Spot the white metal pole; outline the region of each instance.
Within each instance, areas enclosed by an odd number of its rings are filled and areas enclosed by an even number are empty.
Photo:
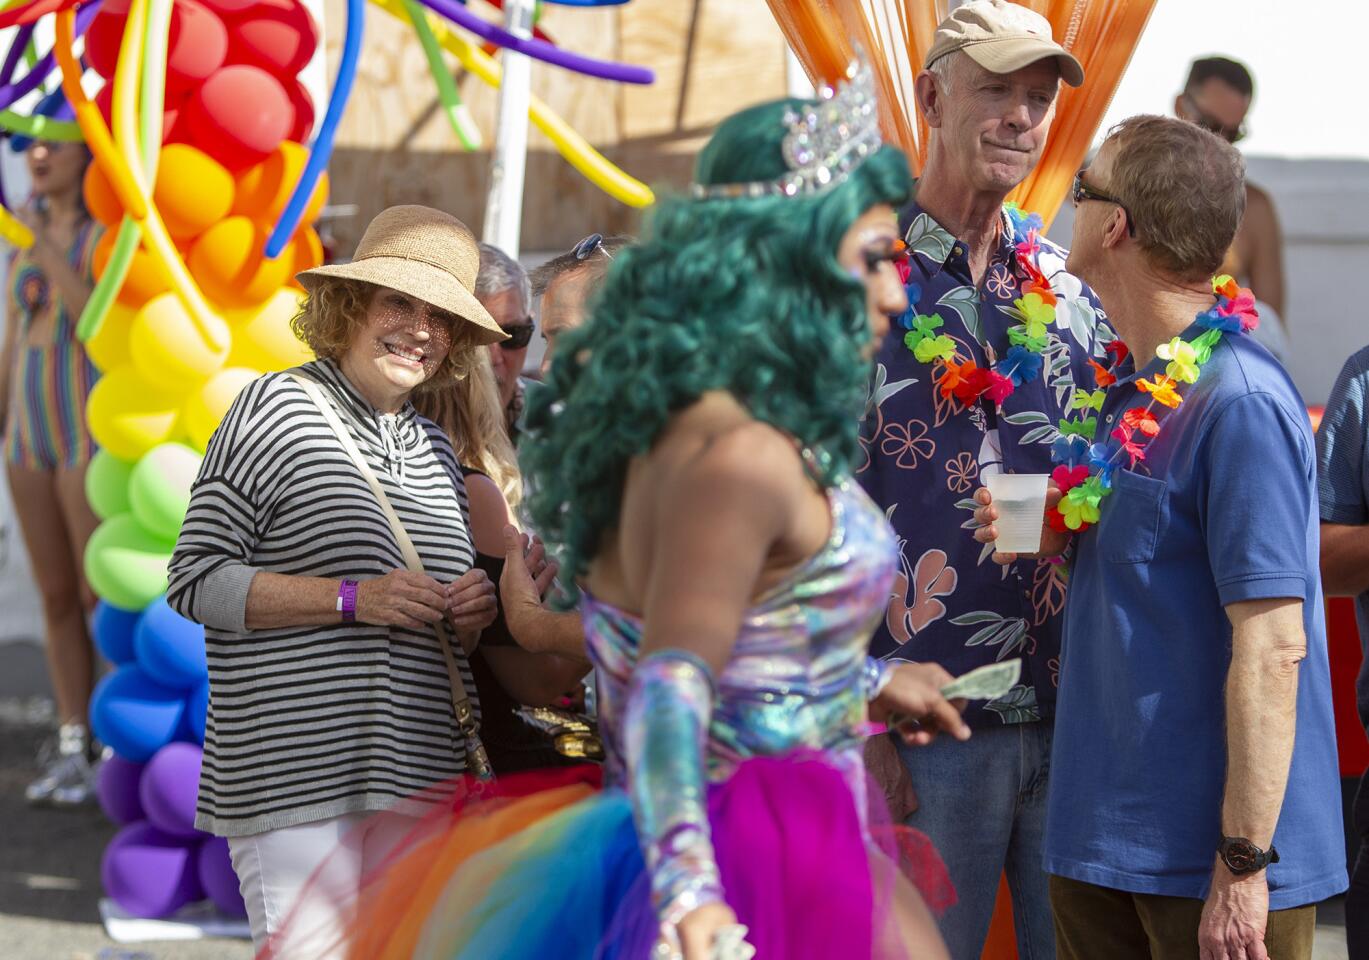
[[[503,75],[499,98],[498,124],[492,156],[490,181],[482,238],[516,259],[519,255],[521,220],[528,134],[528,113],[530,98],[531,63],[528,57],[505,48],[501,53]],[[524,39],[531,37],[535,0],[505,0],[505,28],[513,34]]]

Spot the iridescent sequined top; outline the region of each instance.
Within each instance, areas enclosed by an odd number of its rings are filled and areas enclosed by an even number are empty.
[[[827,491],[832,517],[830,538],[815,555],[765,594],[746,614],[730,660],[716,681],[717,695],[711,715],[706,760],[709,781],[724,781],[740,761],[753,756],[773,756],[804,748],[827,751],[851,774],[853,785],[864,783],[859,750],[867,707],[863,670],[870,637],[885,611],[897,563],[896,540],[883,514],[856,483],[846,480]],[[608,752],[607,773],[610,783],[623,783],[623,739],[619,727],[643,630],[642,620],[584,594],[582,607],[587,643],[597,673],[600,721]]]

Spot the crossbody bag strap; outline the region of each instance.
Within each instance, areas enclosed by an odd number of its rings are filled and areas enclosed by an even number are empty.
[[[317,407],[375,496],[389,524],[408,569],[413,572],[426,575],[420,556],[378,479],[348,431],[316,382],[300,374],[291,374]],[[473,773],[480,777],[488,776],[488,761],[479,738],[479,724],[453,651],[446,625],[440,621],[433,625],[443,654],[449,676],[449,690],[456,719],[467,742],[467,751]]]

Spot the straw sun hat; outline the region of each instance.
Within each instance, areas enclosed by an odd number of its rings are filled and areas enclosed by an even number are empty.
[[[482,345],[503,341],[507,336],[474,294],[480,259],[476,239],[464,223],[442,211],[418,205],[396,205],[381,212],[369,223],[351,263],[322,266],[299,273],[297,279],[310,292],[324,279],[335,278],[358,280],[398,290],[462,318],[474,327],[474,341]]]

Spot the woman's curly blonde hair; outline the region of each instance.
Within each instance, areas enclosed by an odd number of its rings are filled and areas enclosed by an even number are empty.
[[[364,325],[369,304],[378,286],[367,281],[333,277],[320,278],[301,305],[299,311],[291,321],[292,331],[319,357],[338,361],[345,354]],[[477,342],[463,321],[452,333],[452,343],[447,355],[434,373],[415,389],[415,395],[444,389],[470,376],[480,355]]]
[[[420,414],[437,423],[450,438],[459,464],[483,472],[497,483],[512,508],[520,504],[522,490],[516,455],[507,431],[494,376],[486,351],[464,329],[453,331],[452,346],[439,368],[413,392],[413,403]],[[377,285],[368,282],[344,278],[321,278],[290,323],[293,330],[320,358],[340,360],[365,324],[367,310]]]

